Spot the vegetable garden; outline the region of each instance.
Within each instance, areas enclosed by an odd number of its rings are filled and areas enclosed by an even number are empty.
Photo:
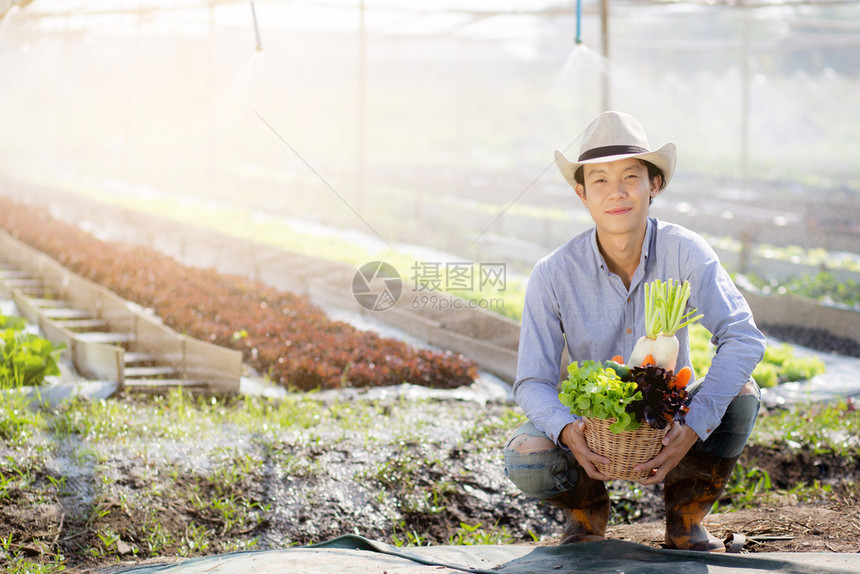
[[[53,257],[71,270],[105,286],[124,298],[151,310],[173,329],[199,339],[242,351],[245,362],[259,373],[282,385],[300,390],[389,385],[405,382],[439,388],[452,388],[471,383],[477,374],[474,364],[463,356],[409,347],[404,343],[359,330],[341,321],[332,321],[305,297],[274,289],[260,282],[241,277],[219,274],[211,270],[189,267],[146,247],[103,242],[72,226],[52,218],[44,211],[24,207],[0,198],[0,224],[21,240]]]
[[[157,396],[125,395],[123,401],[74,401],[31,411],[24,396],[9,395],[0,412],[0,521],[12,528],[0,534],[0,555],[15,572],[59,572],[70,566],[90,567],[171,556],[186,556],[307,544],[353,531],[397,545],[507,543],[553,544],[564,519],[553,510],[523,498],[504,478],[498,449],[513,428],[523,422],[521,413],[500,402],[476,403],[453,399],[415,399],[404,388],[368,389],[365,394],[291,393],[283,400],[189,396],[180,390]],[[2,225],[25,241],[158,314],[178,330],[214,342],[242,350],[251,368],[294,390],[391,385],[405,381],[449,388],[470,383],[477,371],[467,359],[448,353],[425,352],[330,321],[306,299],[239,277],[186,267],[152,250],[100,241],[39,211],[2,200]],[[856,445],[857,411],[851,402],[805,410],[765,413],[720,508],[751,522],[747,511],[780,507],[782,514],[763,526],[745,527],[761,537],[751,550],[859,550],[850,540],[858,502]],[[613,509],[610,536],[654,545],[660,541],[660,489],[611,482]],[[786,346],[767,349],[778,381],[818,369]],[[707,331],[690,324],[696,374],[705,373],[713,351]],[[400,354],[413,370],[376,367],[400,361],[379,359],[381,351]],[[319,341],[343,345],[342,352],[328,355],[312,344]],[[303,379],[291,378],[289,369],[310,364]],[[280,347],[304,350],[279,362]],[[299,329],[314,329],[314,340],[291,335]],[[833,527],[816,526],[826,511]]]

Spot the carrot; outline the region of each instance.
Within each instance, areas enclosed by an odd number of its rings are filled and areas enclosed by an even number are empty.
[[[673,380],[673,387],[676,388],[681,389],[685,388],[689,381],[692,374],[691,367],[686,366],[678,371]]]
[[[641,364],[642,368],[643,367],[650,365],[655,365],[654,355],[649,354],[645,356],[645,357]]]
[[[615,362],[621,365],[625,364],[624,363],[624,360],[622,356],[621,355],[617,355],[613,357],[612,357],[611,361]]]

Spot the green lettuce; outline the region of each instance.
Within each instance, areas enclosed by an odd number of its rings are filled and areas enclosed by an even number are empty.
[[[626,410],[629,403],[642,399],[642,394],[638,391],[636,382],[622,380],[613,368],[605,368],[603,363],[588,360],[571,363],[568,367],[568,379],[562,382],[559,398],[562,403],[569,408],[574,415],[602,419],[616,419],[609,429],[615,432],[632,431],[640,427],[640,422]]]

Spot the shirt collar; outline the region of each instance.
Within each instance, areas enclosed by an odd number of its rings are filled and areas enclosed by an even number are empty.
[[[655,227],[655,220],[652,218],[646,218],[646,233],[643,240],[642,251],[640,258],[640,268],[644,269],[644,265],[647,261],[650,254],[650,250]],[[597,263],[597,267],[609,274],[608,267],[602,254],[599,249],[597,239],[596,226],[591,231],[591,246],[594,258]]]
[[[654,233],[655,221],[653,218],[647,218],[646,223],[646,233],[643,242],[640,264],[646,262],[650,254],[650,250],[652,243],[652,238]]]

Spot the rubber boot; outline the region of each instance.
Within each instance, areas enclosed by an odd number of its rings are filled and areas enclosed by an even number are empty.
[[[568,521],[565,529],[562,534],[560,545],[566,544],[604,540],[610,511],[610,501],[608,493],[603,482],[589,478],[583,472],[575,488],[550,498],[548,502],[563,509]]]
[[[723,491],[726,483],[739,457],[723,458],[693,450],[691,450],[673,470],[669,472],[664,482],[664,494],[666,514],[666,525],[665,544],[668,548],[714,552],[725,552],[725,543],[705,530],[701,523]]]

